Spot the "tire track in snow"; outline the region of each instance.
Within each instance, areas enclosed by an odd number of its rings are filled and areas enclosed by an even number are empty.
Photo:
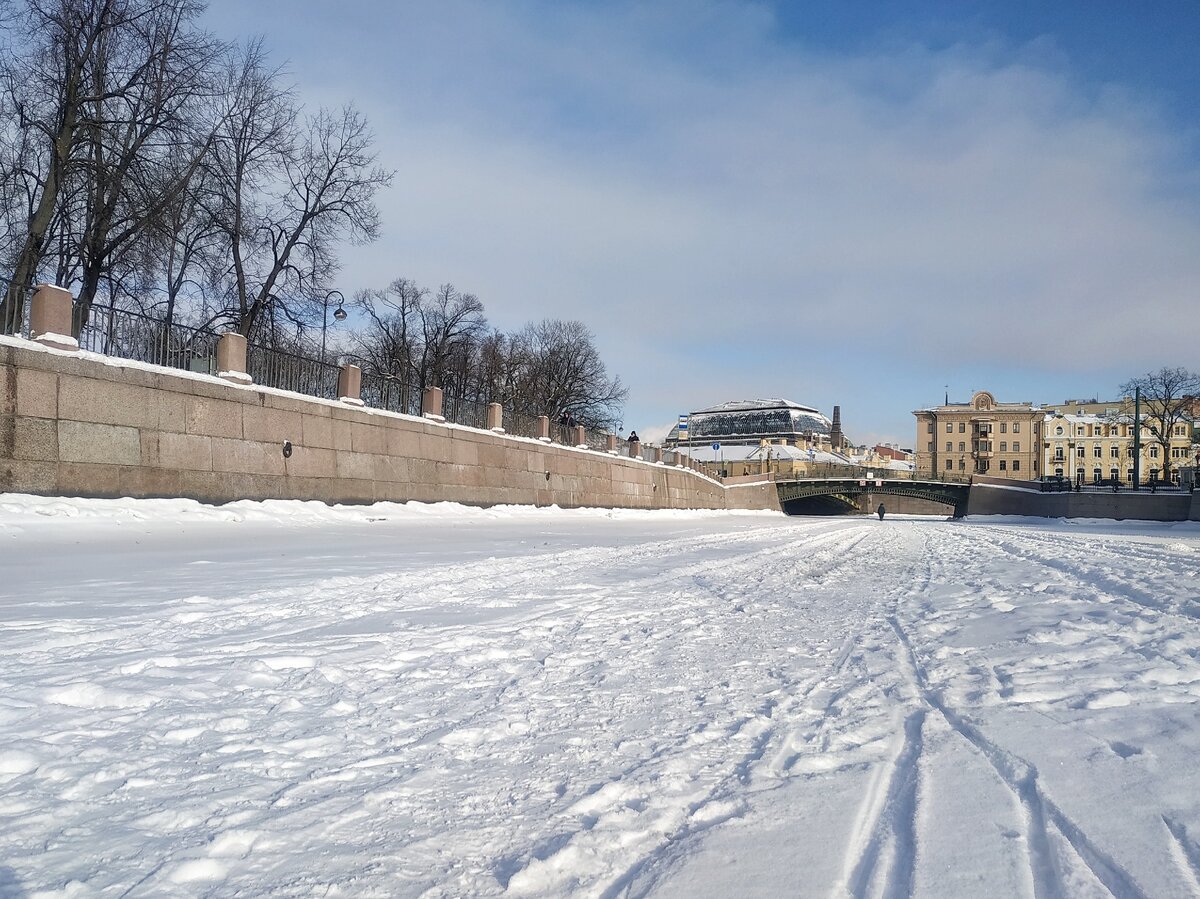
[[[920,764],[924,747],[924,726],[927,710],[923,704],[911,705],[920,696],[909,678],[904,678],[911,688],[900,709],[903,720],[898,748],[887,768],[877,771],[866,796],[855,834],[851,837],[846,858],[848,870],[843,883],[845,893],[854,899],[878,896],[882,899],[905,899],[912,895],[916,866],[917,842],[917,819],[920,796]],[[932,570],[928,557],[928,538],[926,534],[921,542],[920,561],[910,564],[897,576],[887,579],[899,581],[901,585],[880,592],[885,596],[884,605],[894,615],[902,599],[911,595],[923,595],[931,582]],[[885,548],[890,548],[901,539],[897,534],[889,531],[885,538]],[[897,662],[903,664],[901,653],[894,652]]]
[[[254,827],[269,818],[276,833],[303,833],[313,809],[330,800],[348,807],[411,777],[404,769],[424,765],[442,736],[469,729],[514,705],[517,713],[540,691],[534,682],[545,677],[544,665],[508,678],[496,689],[481,687],[446,705],[434,732],[391,728],[403,684],[398,677],[355,679],[325,690],[303,669],[278,675],[278,693],[288,700],[348,697],[361,706],[361,712],[325,726],[351,734],[352,742],[271,754],[281,762],[276,774],[254,778],[267,764],[253,754],[300,734],[254,732],[275,717],[277,704],[266,710],[254,704],[262,689],[238,687],[231,703],[205,706],[187,684],[193,671],[203,674],[285,652],[310,654],[331,665],[374,673],[403,672],[395,656],[417,650],[410,668],[446,665],[453,683],[454,663],[475,650],[457,648],[460,638],[478,629],[478,621],[445,621],[423,626],[411,637],[402,630],[326,635],[320,629],[385,612],[400,623],[416,608],[456,610],[490,603],[498,580],[510,594],[536,593],[532,601],[493,613],[487,644],[526,645],[529,628],[546,629],[550,651],[592,651],[584,625],[600,620],[606,634],[624,626],[622,616],[651,623],[654,611],[640,611],[604,589],[593,599],[577,584],[592,572],[657,571],[635,583],[639,595],[661,595],[718,573],[727,578],[762,568],[765,550],[762,535],[721,535],[703,538],[685,537],[619,549],[585,550],[473,563],[443,569],[316,581],[311,588],[259,592],[199,609],[185,622],[169,620],[178,603],[152,614],[127,616],[67,665],[45,646],[21,650],[6,669],[18,680],[15,691],[45,688],[47,669],[61,669],[65,680],[83,670],[95,679],[123,685],[145,685],[155,692],[154,731],[146,734],[116,697],[110,706],[64,711],[52,705],[38,727],[70,739],[89,730],[102,734],[103,750],[152,776],[166,760],[183,771],[158,778],[173,783],[173,806],[209,808],[203,797],[215,792],[201,780],[233,786],[223,818],[204,815],[163,838],[165,854],[152,847],[135,860],[125,857],[124,843],[115,843],[104,878],[121,878],[120,870],[163,871],[207,845],[225,818],[238,817],[243,827]],[[124,803],[109,808],[77,799],[45,842],[69,844],[95,827],[124,834],[134,829]],[[797,527],[770,537],[767,543],[820,547],[810,558],[793,558],[793,572],[836,568],[838,548],[858,538]],[[244,709],[254,713],[243,726],[249,734],[201,738],[200,728],[237,717]],[[178,749],[164,750],[158,727],[201,725]],[[141,672],[157,658],[176,655],[171,682],[157,682]],[[699,611],[712,606],[712,596],[700,593],[683,604]],[[417,834],[395,833],[389,854],[421,837]],[[668,608],[665,623],[673,633],[688,612]],[[349,773],[355,775],[353,792],[329,784]],[[702,809],[690,810],[693,828],[706,820]],[[43,632],[52,644],[58,638],[51,625]],[[378,765],[381,749],[394,761]],[[253,776],[239,781],[238,769]],[[668,746],[657,757],[671,757]]]
[[[1037,899],[1066,899],[1069,895],[1047,830],[1051,824],[1072,848],[1079,859],[1114,897],[1122,899],[1148,899],[1131,875],[1092,842],[1078,825],[1065,814],[1045,793],[1038,781],[1038,772],[1034,765],[991,742],[982,731],[944,701],[940,693],[930,688],[925,670],[920,664],[907,634],[894,615],[888,619],[907,657],[907,666],[924,701],[942,716],[950,727],[979,751],[1011,791],[1023,810],[1026,829],[1026,844]]]
[[[912,894],[916,849],[916,821],[919,787],[919,763],[923,747],[923,729],[926,710],[921,708],[907,714],[903,724],[903,738],[900,749],[891,764],[885,788],[880,791],[877,786],[871,817],[874,823],[856,864],[848,879],[847,888],[854,899],[863,899],[874,894],[871,889],[878,873],[882,880],[882,887],[878,894],[883,899],[902,899]],[[880,853],[889,841],[891,852],[886,871],[879,872]]]
[[[764,760],[780,726],[814,690],[844,664],[850,650],[845,640],[820,673],[796,683],[781,682],[755,714],[737,721],[728,729],[728,738],[751,732],[749,744],[731,759],[727,745],[720,749],[720,758],[708,763],[718,774],[707,793],[689,804],[684,818],[638,856],[630,859],[624,869],[597,893],[605,897],[622,895],[637,881],[639,894],[652,887],[662,873],[654,874],[653,867],[668,869],[682,840],[695,838],[712,827],[744,812],[742,795],[754,776],[771,763]],[[857,525],[794,535],[732,565],[706,560],[699,570],[676,569],[665,576],[670,583],[685,575],[718,600],[743,607],[746,591],[763,593],[774,604],[807,583],[825,583],[837,571],[854,560],[849,551],[871,535],[873,528]],[[685,735],[667,752],[643,761],[596,790],[637,779],[654,762],[649,774],[666,764],[669,752],[686,746],[689,735]],[[577,852],[589,845],[585,833],[559,846],[553,854],[536,859],[539,879],[556,855]],[[508,877],[509,891],[519,885],[518,893],[528,885],[523,877],[518,885],[514,880],[525,868]],[[710,807],[719,810],[715,815],[706,812]]]
[[[1184,824],[1164,814],[1161,817],[1168,834],[1172,857],[1183,878],[1190,886],[1196,895],[1200,897],[1200,848],[1191,839]]]
[[[1161,566],[1169,556],[1168,552],[1131,551],[1127,553],[1118,553],[1093,544],[1046,537],[1036,534],[1007,529],[998,532],[1006,536],[1007,540],[994,534],[979,534],[984,541],[998,550],[1014,557],[1043,566],[1117,599],[1122,599],[1155,613],[1184,617],[1194,620],[1200,618],[1200,602],[1194,599],[1184,599],[1177,605],[1172,605],[1141,586],[1145,579],[1123,578],[1108,572],[1128,570],[1131,556],[1139,561]],[[1195,558],[1179,559],[1180,564],[1172,567],[1175,573],[1194,570]],[[1020,547],[1021,542],[1044,548],[1046,553],[1035,553]],[[1112,564],[1106,566],[1097,564],[1096,557],[1110,559]],[[1070,562],[1061,557],[1068,546],[1071,551]]]
[[[663,825],[649,825],[659,835],[630,842],[613,857],[611,873],[575,882],[592,883],[600,896],[618,895],[653,864],[662,861],[682,838],[693,836],[743,812],[739,795],[759,766],[777,730],[777,717],[786,716],[822,679],[823,675],[791,683],[774,674],[778,683],[756,711],[731,723],[704,763],[704,753],[689,767],[702,762],[708,787],[687,799],[686,807],[672,809],[660,786],[645,798],[638,817],[659,815]],[[671,568],[660,577],[664,585],[688,581],[713,600],[738,613],[749,607],[743,592],[761,593],[772,608],[806,578],[824,580],[850,560],[847,548],[857,545],[867,535],[861,525],[810,533],[811,528],[790,532],[767,547],[735,560],[704,559],[702,563]],[[561,877],[572,871],[580,854],[612,855],[613,848],[594,839],[591,824],[569,837],[550,854],[538,854],[500,878],[511,892],[551,892],[566,885]],[[694,733],[682,733],[674,743],[628,767],[589,791],[600,803],[588,801],[589,817],[609,816],[610,802],[598,798],[607,793],[622,803],[630,792],[636,795],[644,791],[643,781],[660,777],[659,772],[676,764],[673,758],[695,756]],[[745,737],[744,745],[734,755],[725,741]],[[653,579],[644,589],[654,589]]]

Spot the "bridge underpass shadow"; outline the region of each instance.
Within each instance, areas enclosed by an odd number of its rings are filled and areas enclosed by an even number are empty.
[[[874,514],[881,502],[891,513],[956,517],[965,515],[970,488],[967,484],[884,478],[798,478],[793,480],[776,482],[781,508],[788,515],[835,516]]]
[[[807,516],[835,516],[858,515],[866,514],[860,507],[858,503],[845,496],[833,495],[817,495],[792,500],[782,503],[783,511],[788,515]]]

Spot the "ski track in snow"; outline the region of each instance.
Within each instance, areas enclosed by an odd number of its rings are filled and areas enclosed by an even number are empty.
[[[0,633],[0,896],[678,896],[691,877],[717,891],[731,864],[722,840],[790,826],[767,808],[829,804],[822,836],[841,853],[829,858],[799,823],[787,839],[790,859],[738,857],[739,893],[766,896],[766,866],[795,865],[795,895],[896,899],[911,896],[1143,897],[1200,895],[1200,715],[1199,529],[1117,529],[923,520],[771,519],[734,530],[719,515],[685,533],[656,536],[652,522],[630,528],[628,537],[563,546],[536,538],[555,511],[489,526],[529,529],[529,545],[453,563],[454,518],[432,516],[413,527],[446,530],[447,552],[422,563],[398,550],[396,564],[361,576],[312,577],[282,587],[186,596],[164,584],[161,601],[72,617],[19,595]],[[45,538],[18,528],[5,546]],[[296,540],[321,540],[309,525]]]

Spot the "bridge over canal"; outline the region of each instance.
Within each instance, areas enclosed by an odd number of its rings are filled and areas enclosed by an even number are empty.
[[[943,508],[947,514],[960,517],[966,514],[970,489],[969,483],[894,477],[832,478],[785,479],[776,483],[782,509],[789,514],[844,514],[848,512],[872,512],[879,501],[888,506],[888,497],[924,501],[918,504],[897,503],[889,507],[896,511],[931,511]]]

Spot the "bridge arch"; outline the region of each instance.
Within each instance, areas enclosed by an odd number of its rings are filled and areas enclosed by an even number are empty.
[[[781,507],[789,514],[845,514],[852,511],[864,511],[860,505],[865,496],[884,498],[890,496],[915,498],[944,506],[949,514],[959,518],[966,513],[969,484],[894,478],[861,479],[857,478],[820,478],[816,479],[796,479],[778,482],[777,486]]]

